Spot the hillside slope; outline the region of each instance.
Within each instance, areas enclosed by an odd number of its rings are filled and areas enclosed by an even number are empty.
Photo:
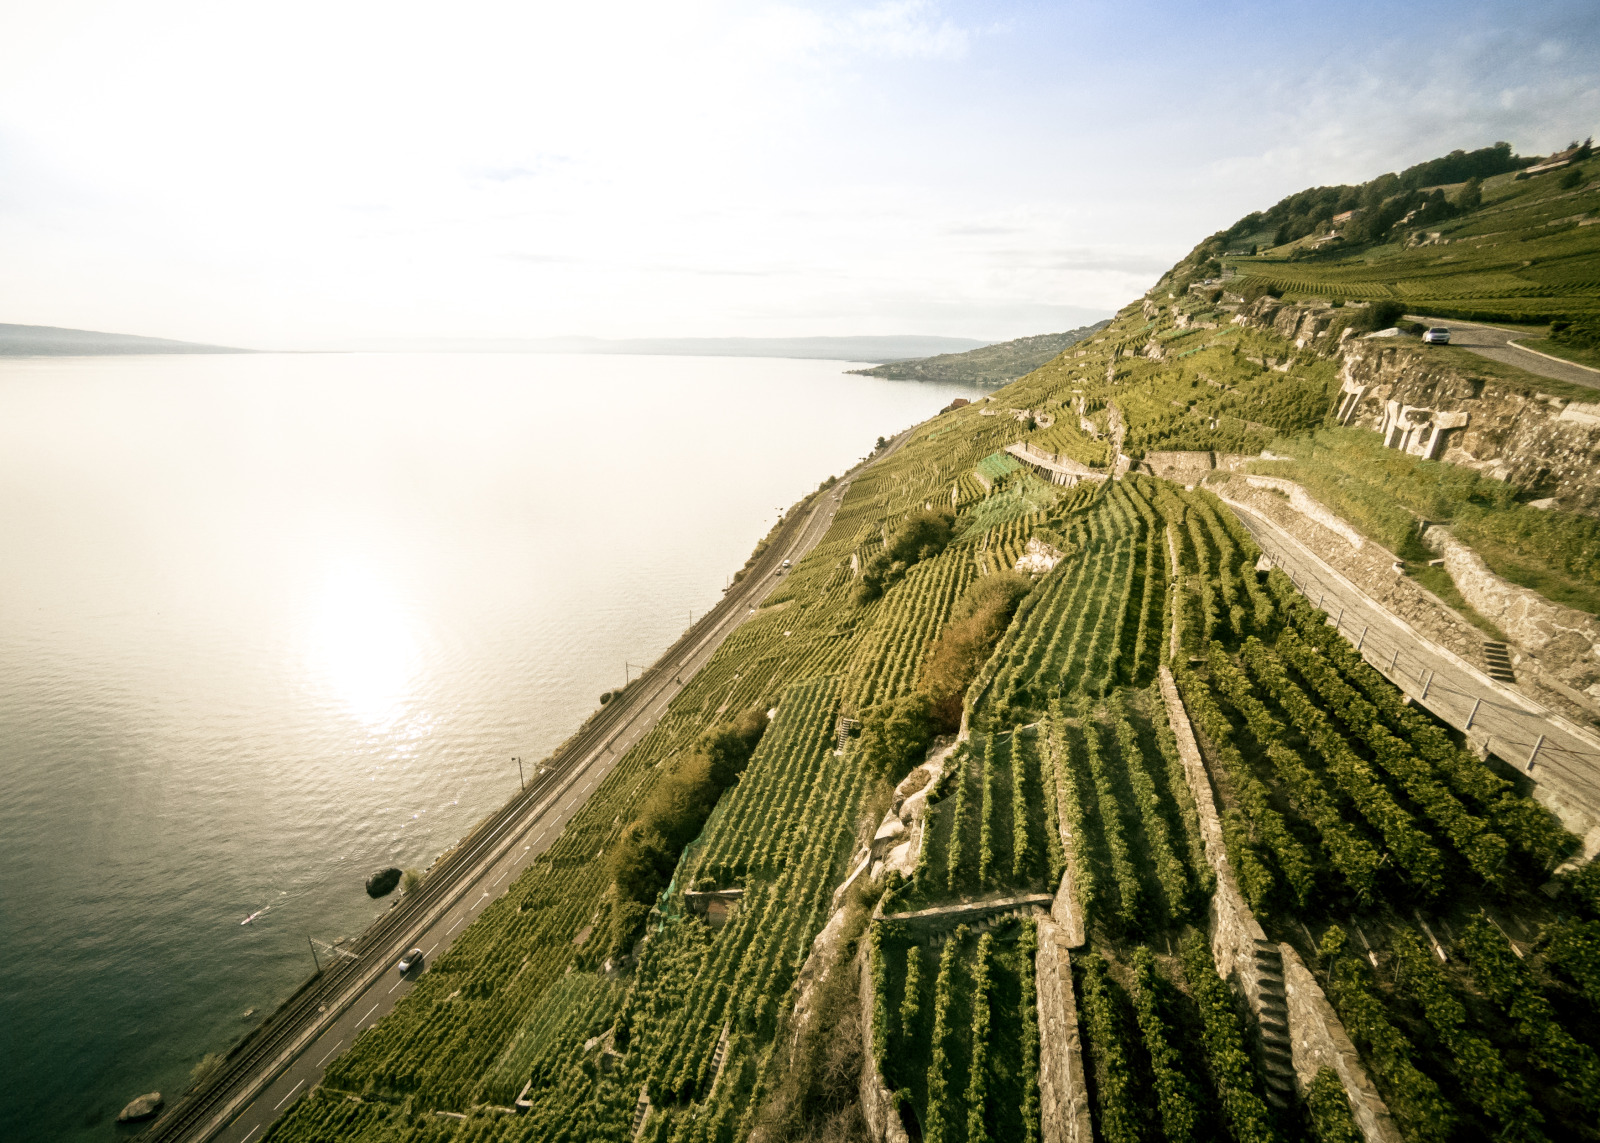
[[[0,356],[63,356],[196,353],[244,353],[248,350],[157,338],[44,326],[0,324]]]
[[[938,381],[986,386],[999,386],[1019,378],[1054,358],[1069,347],[1100,331],[1109,323],[1103,321],[1061,333],[1038,335],[990,345],[960,353],[947,353],[925,358],[897,361],[867,369],[849,371],[856,374],[901,380]]]
[[[1207,480],[1217,463],[1291,465],[1367,528],[1410,536],[1442,504],[1527,558],[1554,558],[1550,536],[1593,516],[1545,513],[1556,533],[1519,532],[1524,488],[1393,447],[1379,434],[1340,425],[1351,345],[1375,310],[1227,298],[1188,261],[1097,335],[982,402],[938,415],[851,485],[825,539],[669,706],[658,729],[619,762],[542,862],[518,879],[275,1127],[268,1139],[693,1141],[818,1139],[1067,1140],[1595,1139],[1600,874],[1558,868],[1577,845],[1519,772],[1514,783],[1374,668],[1261,552]],[[727,743],[762,727],[748,760]],[[1286,460],[1252,459],[1281,439]]]

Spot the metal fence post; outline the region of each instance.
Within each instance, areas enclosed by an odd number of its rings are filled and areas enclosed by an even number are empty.
[[[1470,729],[1472,725],[1481,702],[1481,697],[1475,697],[1473,706],[1467,718],[1464,729]]]
[[[1540,734],[1537,739],[1530,752],[1527,762],[1526,767],[1530,774],[1533,770],[1536,758],[1542,745],[1545,740],[1545,734]]]

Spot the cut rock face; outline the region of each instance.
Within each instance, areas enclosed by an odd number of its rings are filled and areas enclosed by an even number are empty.
[[[152,1092],[137,1097],[124,1107],[118,1116],[118,1122],[138,1122],[152,1117],[162,1106],[163,1100],[160,1092]]]

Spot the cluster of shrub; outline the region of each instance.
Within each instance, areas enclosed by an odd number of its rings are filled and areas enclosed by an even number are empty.
[[[699,833],[724,790],[734,784],[747,765],[768,726],[767,712],[757,709],[710,729],[689,753],[679,757],[668,772],[661,777],[609,855],[614,911],[613,952],[624,949],[660,893],[669,883],[682,851]]]
[[[1578,349],[1600,350],[1600,317],[1588,316],[1572,319],[1558,319],[1550,323],[1550,339],[1558,344]]]
[[[911,516],[892,534],[882,550],[868,560],[854,591],[854,600],[858,605],[873,601],[902,579],[909,569],[917,563],[938,556],[948,545],[952,537],[955,517],[951,512],[924,511]]]
[[[1010,571],[988,575],[975,581],[957,602],[938,639],[933,642],[922,665],[917,689],[899,698],[880,703],[863,712],[860,746],[865,766],[895,782],[920,760],[935,735],[959,730],[966,691],[1009,624],[1019,602],[1033,587],[1030,577]]]
[[[1386,234],[1403,215],[1420,205],[1423,211],[1411,221],[1419,226],[1478,208],[1481,202],[1481,180],[1532,165],[1537,159],[1514,154],[1509,143],[1502,142],[1469,152],[1461,150],[1360,184],[1310,188],[1288,196],[1267,210],[1248,214],[1229,228],[1209,236],[1179,266],[1190,268],[1179,288],[1186,288],[1188,281],[1216,277],[1221,272],[1217,257],[1250,242],[1255,235],[1272,234],[1271,244],[1279,246],[1327,228],[1334,216],[1353,210],[1359,212],[1344,232],[1346,243],[1365,242]],[[1452,204],[1438,190],[1423,197],[1422,188],[1467,182]]]

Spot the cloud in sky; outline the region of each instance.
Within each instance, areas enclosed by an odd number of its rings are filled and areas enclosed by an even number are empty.
[[[1530,153],[1591,133],[1600,115],[1600,38],[1588,3],[1345,4],[1239,3],[733,3],[543,5],[511,2],[223,5],[195,0],[59,0],[0,10],[0,318],[276,348],[384,337],[770,335],[922,332],[985,337],[1020,336],[1124,303],[1203,236],[1306,185],[1355,181],[1451,150],[1506,139]]]

